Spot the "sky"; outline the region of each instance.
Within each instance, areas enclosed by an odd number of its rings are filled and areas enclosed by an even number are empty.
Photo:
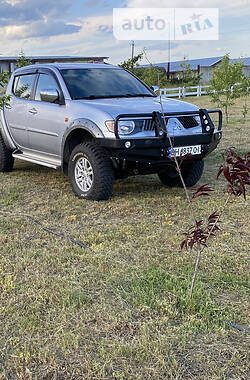
[[[231,58],[250,57],[250,0],[190,0],[141,0],[14,0],[0,0],[0,56],[17,56],[22,49],[26,56],[45,55],[90,56],[108,56],[110,63],[117,64],[131,57],[131,41],[118,41],[114,36],[112,28],[113,22],[113,8],[168,8],[172,7],[179,8],[190,7],[201,8],[212,7],[219,8],[219,39],[215,41],[171,41],[169,52],[169,41],[135,41],[135,55],[145,49],[147,58],[151,63],[167,62],[169,58],[173,61],[181,60],[185,57],[191,59],[220,56],[230,53]],[[148,63],[145,57],[142,63]]]

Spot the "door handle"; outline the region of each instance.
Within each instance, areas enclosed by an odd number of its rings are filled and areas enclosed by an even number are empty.
[[[34,107],[33,109],[31,109],[30,108],[29,113],[33,114],[37,114],[37,111]]]

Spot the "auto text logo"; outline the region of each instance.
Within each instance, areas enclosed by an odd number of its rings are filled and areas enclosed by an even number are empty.
[[[218,40],[219,36],[219,12],[218,8],[113,8],[113,33],[116,39],[121,40]]]

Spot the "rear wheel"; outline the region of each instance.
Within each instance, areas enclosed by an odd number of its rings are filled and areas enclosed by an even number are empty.
[[[201,160],[199,161],[195,161],[188,163],[184,166],[183,167],[181,171],[185,184],[187,187],[191,187],[195,185],[200,179],[203,173],[204,166],[204,162],[205,161]],[[182,187],[182,183],[178,173],[176,169],[173,167],[168,170],[162,171],[158,173],[159,178],[164,185],[168,187]]]
[[[85,142],[75,147],[71,154],[69,164],[69,168],[68,172],[72,188],[75,195],[81,198],[100,201],[109,199],[112,193],[114,181],[114,172],[111,161],[103,149],[87,142]]]
[[[7,148],[0,131],[0,172],[9,172],[13,170],[14,160],[14,159],[12,156],[12,151],[9,149]]]

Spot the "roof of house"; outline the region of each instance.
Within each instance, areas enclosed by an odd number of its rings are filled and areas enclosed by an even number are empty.
[[[197,66],[204,67],[210,67],[218,63],[222,60],[223,56],[219,57],[214,57],[198,59],[189,60],[185,60],[186,63],[190,65],[191,70],[196,70]],[[183,67],[182,69],[181,65],[183,62],[183,60],[180,61],[170,62],[170,72],[174,72],[183,71]],[[168,68],[168,62],[163,62],[165,63],[160,63],[154,64],[154,66],[163,67],[167,70]],[[249,66],[250,64],[250,57],[248,58],[244,58],[243,61],[244,66]],[[145,65],[141,65],[138,67],[147,67],[151,65],[147,64]],[[239,59],[233,59],[230,61],[236,61]]]
[[[89,56],[91,57],[73,56],[27,56],[26,58],[27,60],[36,61],[71,61],[90,60],[101,60],[108,59],[109,57]],[[15,62],[21,57],[17,57],[11,56],[13,57],[1,57],[0,55],[0,62]]]
[[[250,57],[246,57],[248,58],[244,58],[240,59],[242,58],[235,59],[231,59],[231,61],[236,62],[244,61],[243,62],[243,66],[250,66]]]

